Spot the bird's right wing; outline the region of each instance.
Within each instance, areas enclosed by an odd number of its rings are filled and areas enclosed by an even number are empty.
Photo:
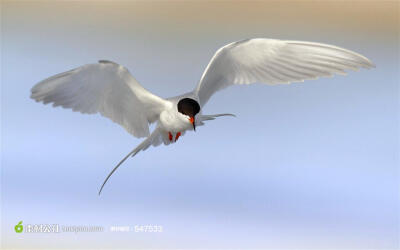
[[[35,85],[32,89],[31,98],[39,102],[48,103],[53,103],[53,106],[60,106],[84,113],[92,114],[99,113],[124,127],[128,132],[137,137],[144,137],[149,136],[149,123],[155,122],[158,118],[160,113],[171,103],[153,94],[142,87],[129,72],[126,68],[121,65],[108,61],[99,61],[99,63],[85,65],[63,73],[58,74],[42,81]]]
[[[292,41],[258,38],[260,39],[249,39],[229,44],[221,48],[216,52],[206,68],[194,92],[198,97],[200,101],[200,105],[203,107],[212,95],[217,91],[236,84],[249,84],[257,82],[271,84],[275,84],[297,82],[301,82],[308,79],[314,79],[325,76],[331,76],[334,74],[346,74],[345,70],[356,70],[362,67],[369,68],[375,66],[366,57],[349,50],[330,45],[310,42]]]

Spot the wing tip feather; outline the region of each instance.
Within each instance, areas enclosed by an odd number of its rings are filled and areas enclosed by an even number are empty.
[[[119,66],[119,64],[115,62],[108,60],[98,60],[98,63],[103,64],[111,64]]]

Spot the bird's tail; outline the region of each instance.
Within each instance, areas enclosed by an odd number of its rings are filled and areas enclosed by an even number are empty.
[[[143,151],[147,149],[150,145],[151,146],[154,140],[159,134],[159,130],[158,128],[154,130],[150,136],[146,138],[146,139],[130,152],[118,163],[108,175],[104,181],[100,189],[98,194],[100,195],[104,186],[107,182],[108,180],[111,176],[126,159],[131,156],[133,157],[134,156],[138,153],[143,150]]]

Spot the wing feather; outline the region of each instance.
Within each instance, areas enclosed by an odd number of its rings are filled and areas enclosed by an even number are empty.
[[[370,68],[374,66],[370,60],[363,56],[355,52],[331,45],[310,42],[294,41],[288,41],[258,38],[260,39],[249,39],[229,44],[221,48],[216,52],[207,66],[194,92],[196,93],[199,98],[201,106],[204,106],[211,96],[217,91],[235,84],[250,84],[255,82],[259,82],[269,84],[278,84],[296,82],[302,82],[306,80],[332,76],[335,74],[347,75],[346,70],[357,70],[360,68]]]
[[[169,103],[169,102],[151,93],[142,87],[134,78],[125,67],[113,62],[103,60],[98,63],[85,65],[56,75],[46,79],[40,82],[33,87],[31,91],[31,98],[39,102],[48,103],[53,103],[54,107],[59,106],[86,114],[90,114],[99,113],[124,127],[128,132],[137,137],[142,137],[149,136],[149,124],[157,120],[160,113]]]

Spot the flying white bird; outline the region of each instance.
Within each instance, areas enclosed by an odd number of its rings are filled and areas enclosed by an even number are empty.
[[[371,61],[357,53],[335,46],[317,43],[297,41],[287,41],[261,38],[259,39],[248,39],[231,43],[221,48],[216,52],[207,66],[199,82],[193,91],[179,96],[164,99],[148,91],[138,83],[125,67],[114,62],[102,60],[94,64],[88,64],[51,77],[40,82],[32,88],[31,98],[39,102],[48,103],[81,112],[90,114],[99,113],[124,127],[130,133],[136,137],[148,137],[118,163],[106,178],[99,191],[100,194],[106,182],[115,171],[129,156],[133,156],[152,145],[157,146],[163,143],[167,145],[175,142],[188,130],[194,130],[205,121],[229,114],[204,115],[201,110],[214,93],[229,86],[237,84],[249,84],[257,82],[269,84],[284,84],[340,74],[345,75],[348,69],[355,70],[374,67]],[[156,123],[156,127],[150,135],[149,127],[150,123]]]

